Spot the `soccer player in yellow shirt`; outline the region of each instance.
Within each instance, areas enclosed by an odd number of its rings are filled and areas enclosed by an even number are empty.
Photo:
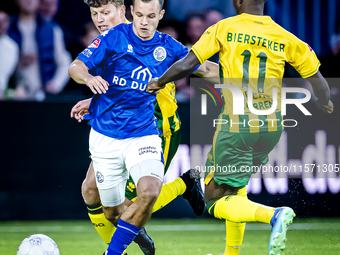
[[[247,98],[249,89],[252,88],[253,107],[259,110],[270,110],[273,103],[272,90],[276,88],[280,98],[280,93],[285,63],[291,64],[300,74],[303,78],[307,78],[312,85],[314,93],[318,98],[317,107],[330,114],[333,110],[333,105],[331,101],[328,84],[319,71],[320,63],[312,49],[305,43],[278,25],[268,16],[263,15],[265,0],[233,0],[237,16],[223,20],[208,28],[197,43],[192,48],[187,57],[177,62],[158,79],[153,79],[148,86],[148,91],[152,93],[156,92],[168,82],[182,78],[194,67],[219,52],[220,66],[220,79],[223,84],[230,84],[237,87]],[[233,98],[230,90],[223,87],[221,91],[224,103],[222,112],[218,119],[223,119],[227,125],[217,125],[211,150],[206,163],[205,192],[205,202],[209,213],[217,218],[226,220],[227,237],[225,255],[238,255],[241,247],[246,222],[260,222],[271,224],[272,232],[269,243],[269,255],[280,254],[285,247],[286,235],[286,229],[295,215],[294,211],[288,207],[277,208],[269,207],[254,203],[247,198],[246,188],[252,172],[242,171],[242,167],[260,166],[268,162],[268,154],[278,142],[283,129],[281,123],[282,119],[280,105],[270,116],[255,115],[249,109],[246,103],[244,107],[244,115],[233,114]],[[237,172],[219,171],[217,166],[232,166]],[[246,124],[249,120],[253,120],[252,125]],[[265,122],[266,118],[274,121]]]

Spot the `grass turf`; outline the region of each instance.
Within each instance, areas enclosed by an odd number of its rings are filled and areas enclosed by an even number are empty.
[[[89,221],[10,221],[6,222],[0,222],[0,255],[15,255],[18,246],[23,239],[32,234],[42,233],[47,235],[54,239],[59,247],[61,255],[100,255],[105,251],[106,246],[102,241],[92,225]],[[184,255],[201,255],[211,254],[216,255],[224,252],[225,242],[225,229],[224,222],[213,219],[200,219],[190,220],[181,219],[177,220],[150,220],[146,228],[155,241],[156,247],[156,254],[161,255],[171,255],[175,254]],[[287,248],[283,254],[334,255],[340,255],[340,219],[331,219],[320,218],[316,219],[296,219],[290,227],[287,236]],[[246,229],[245,235],[240,255],[263,255],[267,254],[268,244],[270,233],[270,227],[264,224],[254,223],[248,223]],[[133,255],[142,254],[137,245],[133,243],[127,250],[129,255]]]

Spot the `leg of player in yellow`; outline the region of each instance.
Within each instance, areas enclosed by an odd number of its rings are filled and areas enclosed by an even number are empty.
[[[268,162],[268,155],[277,143],[281,135],[281,131],[263,134],[249,134],[220,132],[216,131],[214,138],[213,147],[209,153],[206,165],[208,171],[205,178],[206,189],[205,190],[205,199],[209,213],[219,219],[227,220],[226,224],[227,232],[227,246],[225,251],[225,255],[235,255],[239,254],[239,247],[242,243],[244,228],[241,224],[248,222],[261,222],[269,224],[273,227],[269,245],[269,250],[270,254],[279,254],[285,246],[286,228],[291,222],[295,215],[292,209],[288,208],[275,208],[266,206],[252,202],[247,198],[245,188],[248,183],[252,173],[251,171],[243,171],[243,166],[259,166]],[[231,166],[232,171],[228,171],[228,166]],[[224,172],[220,169],[226,169]]]
[[[226,220],[226,248],[224,254],[225,255],[238,255],[240,252],[240,250],[242,243],[244,235],[245,227],[246,223],[242,223],[234,222]],[[247,196],[246,187],[245,187],[238,190],[237,195],[238,196],[242,197],[247,199]]]
[[[168,183],[164,183],[160,194],[155,204],[154,204],[152,212],[155,212],[162,208],[172,201],[177,197],[181,195],[183,195],[186,190],[186,185],[182,178],[180,177],[178,178],[177,178],[173,181]],[[136,200],[137,199],[136,188],[132,180],[132,178],[129,178],[127,184],[126,193],[126,197],[130,202],[130,204]]]
[[[237,255],[239,254],[243,239],[245,228],[246,223],[237,223],[226,220],[226,247],[224,253],[224,255]]]
[[[186,190],[186,185],[182,178],[178,178],[170,183],[163,184],[161,192],[156,202],[153,207],[153,212],[154,212],[162,208],[169,203],[174,200],[177,196],[182,195]],[[171,132],[169,126],[167,133],[171,133],[171,136],[167,135],[168,136],[162,136],[162,147],[164,158],[164,174],[166,174],[172,159],[176,153],[180,143],[181,131],[179,130],[176,132]],[[159,128],[163,133],[167,127],[163,124],[163,120],[158,120]]]
[[[185,192],[186,188],[186,186],[184,182],[181,178],[178,178],[173,181],[168,183],[164,183],[160,194],[154,206],[153,207],[153,211],[151,212],[155,212],[162,208],[166,205]]]
[[[239,254],[243,239],[244,235],[245,227],[246,223],[237,223],[226,220],[226,246],[225,250],[224,255],[237,255]],[[246,186],[237,192],[237,195],[243,197],[247,198]]]
[[[292,209],[288,208],[274,208],[255,203],[244,197],[237,195],[237,193],[240,189],[229,186],[225,184],[224,186],[218,185],[213,178],[207,186],[206,184],[205,198],[207,202],[208,212],[216,218],[219,219],[223,219],[233,223],[257,222],[261,222],[269,224],[273,227],[273,234],[276,227],[275,235],[271,237],[270,243],[270,247],[276,248],[281,251],[285,248],[286,230],[295,215]],[[236,247],[228,247],[235,244],[230,240],[231,245],[227,245],[224,255],[238,254],[240,248]],[[234,232],[238,227],[238,232],[231,233],[233,239],[236,235],[239,239],[243,233],[240,225],[234,225]],[[281,254],[273,252],[272,254]],[[216,197],[222,197],[220,198],[216,199]],[[227,233],[228,238],[229,233]]]

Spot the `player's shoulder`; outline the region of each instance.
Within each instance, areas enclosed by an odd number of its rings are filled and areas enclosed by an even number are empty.
[[[183,44],[179,42],[171,36],[167,34],[159,32],[157,32],[157,37],[158,35],[159,42],[155,51],[159,53],[166,52],[166,56],[169,58],[175,58],[184,54],[187,54],[188,50]]]
[[[161,43],[163,45],[170,47],[181,47],[183,46],[182,43],[178,42],[176,39],[169,35],[164,33],[158,32],[158,36]]]
[[[176,41],[173,37],[168,34],[157,31],[155,35],[156,36],[158,36],[159,40],[164,43],[173,43],[171,42]]]
[[[217,34],[218,33],[223,30],[223,31],[226,30],[233,24],[239,20],[240,20],[238,16],[235,16],[231,17],[223,19],[212,25],[208,28],[207,29],[203,35],[208,35],[215,30],[216,30]]]
[[[278,33],[283,36],[286,40],[291,42],[296,43],[296,41],[302,41],[296,35],[289,31],[284,28],[278,24],[274,21],[272,21],[273,31],[277,31],[275,32]]]
[[[221,20],[214,25],[217,26],[220,28],[227,28],[236,23],[240,21],[241,19],[242,21],[242,17],[240,15],[236,15],[238,16],[229,17]]]
[[[225,26],[230,25],[242,19],[240,16],[241,15],[237,15],[235,16],[229,17],[221,20],[214,25]]]

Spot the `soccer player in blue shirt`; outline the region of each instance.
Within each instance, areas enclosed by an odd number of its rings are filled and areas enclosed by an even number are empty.
[[[89,110],[92,116],[90,123],[92,127],[90,138],[90,149],[96,175],[97,184],[106,217],[114,223],[119,223],[106,254],[121,254],[127,246],[131,243],[151,214],[152,208],[161,190],[164,171],[162,150],[157,128],[153,118],[155,96],[146,92],[147,83],[153,77],[158,77],[176,61],[186,56],[188,50],[182,45],[170,37],[156,31],[157,26],[164,13],[162,0],[135,0],[133,4],[132,12],[134,24],[121,24],[103,33],[86,49],[78,56],[69,69],[70,76],[78,83],[85,84],[96,94],[92,100]],[[135,202],[126,209],[123,203],[125,199],[125,185],[129,172],[137,185],[137,192],[138,196]],[[99,76],[93,76],[88,72],[99,67],[103,73]]]

